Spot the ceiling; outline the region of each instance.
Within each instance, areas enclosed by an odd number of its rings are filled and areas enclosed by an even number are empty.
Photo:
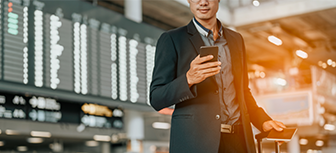
[[[336,8],[306,14],[288,17],[257,23],[236,27],[237,31],[241,33],[244,37],[250,63],[254,63],[262,66],[270,70],[286,69],[288,67],[300,66],[302,64],[311,65],[309,64],[318,65],[318,61],[327,62],[328,58],[336,62],[336,20],[334,19],[336,15]],[[283,43],[281,46],[277,46],[271,43],[267,39],[271,34],[281,39]],[[302,50],[308,53],[308,59],[303,60],[295,55],[295,50]],[[336,68],[329,66],[327,70],[336,74]]]
[[[319,60],[326,63],[329,58],[336,62],[336,8],[335,8],[298,15],[285,17],[244,25],[234,27],[238,32],[242,34],[245,40],[250,71],[259,70],[271,73],[280,71],[284,72],[293,67],[297,67],[301,70],[308,70],[310,65],[318,65]],[[178,2],[170,0],[142,0],[143,22],[167,30],[182,26],[187,24],[193,16],[188,7]],[[124,0],[85,0],[123,14],[124,10]],[[230,11],[240,6],[253,5],[247,0],[239,0],[239,4],[232,0],[222,0],[221,4],[231,6]],[[280,47],[270,43],[267,39],[271,34],[281,39],[283,43]],[[308,59],[302,59],[295,55],[295,51],[300,49],[308,53]],[[336,75],[336,68],[331,66],[327,66],[326,70]],[[266,2],[271,0],[260,0],[260,2]]]

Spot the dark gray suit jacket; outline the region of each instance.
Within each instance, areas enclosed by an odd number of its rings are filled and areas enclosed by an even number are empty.
[[[170,145],[170,153],[218,153],[218,149],[220,140],[220,119],[216,118],[216,115],[220,114],[220,105],[216,81],[214,77],[210,77],[200,83],[189,88],[187,83],[186,74],[189,69],[191,61],[199,54],[200,47],[204,45],[200,35],[192,21],[186,26],[163,33],[159,39],[157,44],[155,56],[155,64],[152,81],[150,88],[150,102],[153,108],[157,111],[175,104],[175,109],[172,118]],[[255,148],[250,121],[260,130],[262,129],[262,123],[271,119],[262,108],[258,107],[252,95],[248,86],[248,80],[245,48],[242,36],[238,33],[224,27],[224,35],[228,43],[230,51],[236,92],[236,98],[239,103],[241,112],[241,119],[243,124],[246,143],[248,151],[251,153],[255,152]]]

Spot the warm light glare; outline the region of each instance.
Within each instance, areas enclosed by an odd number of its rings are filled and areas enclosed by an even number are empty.
[[[305,52],[301,50],[297,50],[296,53],[296,55],[304,59],[306,59],[308,56],[309,55]]]
[[[35,144],[44,142],[43,141],[43,139],[41,138],[29,138],[26,140],[30,143],[34,143]]]
[[[331,131],[335,130],[335,125],[331,124],[325,124],[324,127],[325,130]]]
[[[255,71],[254,75],[257,77],[260,77],[260,71]]]
[[[99,145],[100,144],[96,141],[86,141],[85,144],[86,146],[91,147],[95,147]]]
[[[115,134],[114,133],[111,137],[111,141],[114,142],[118,142],[119,140],[119,135]]]
[[[51,133],[50,132],[36,131],[31,131],[31,136],[38,137],[51,137]]]
[[[266,75],[265,72],[260,72],[260,76],[261,78],[265,78]]]
[[[322,63],[322,68],[325,68],[323,69],[327,68],[327,64],[326,63]]]
[[[94,135],[93,139],[96,141],[106,141],[107,142],[111,140],[111,137],[107,135]]]
[[[281,78],[277,78],[276,80],[276,84],[283,86],[285,86],[287,84],[286,80]]]
[[[336,62],[334,60],[332,63],[332,67],[336,67]]]
[[[19,146],[18,145],[17,150],[23,152],[28,150],[27,146]]]
[[[8,129],[9,130],[7,130],[4,132],[8,135],[19,135],[19,132],[17,131]]]
[[[253,3],[254,6],[258,7],[260,4],[261,3],[257,0],[254,0]]]
[[[269,36],[268,39],[270,42],[278,46],[282,45],[282,40],[274,36]]]
[[[150,151],[155,152],[156,152],[157,148],[155,145],[151,145],[149,148]]]
[[[330,67],[331,66],[333,62],[330,58],[329,60],[328,58],[327,63]]]
[[[317,140],[315,144],[316,146],[321,147],[325,144],[324,143],[322,140]]]
[[[4,142],[2,141],[0,141],[0,147],[3,146],[4,146]]]
[[[296,67],[292,68],[289,69],[289,74],[293,76],[298,74],[299,73],[299,69]]]
[[[307,145],[308,144],[308,140],[303,138],[299,140],[299,144],[302,145]]]
[[[158,129],[169,129],[171,127],[170,123],[160,122],[154,122],[152,125],[153,128]]]

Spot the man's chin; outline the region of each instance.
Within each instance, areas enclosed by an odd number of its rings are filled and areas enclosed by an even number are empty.
[[[208,16],[198,16],[197,19],[202,20],[210,20],[212,18]]]

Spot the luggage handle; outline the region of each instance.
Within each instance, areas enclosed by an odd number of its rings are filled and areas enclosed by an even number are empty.
[[[258,153],[263,153],[261,152],[262,146],[262,139],[268,137],[266,136],[270,133],[268,132],[264,132],[260,133],[256,135],[255,136],[255,137],[257,141],[258,149]],[[278,141],[274,141],[275,143],[275,149],[276,153],[280,153],[280,148],[279,143]]]

